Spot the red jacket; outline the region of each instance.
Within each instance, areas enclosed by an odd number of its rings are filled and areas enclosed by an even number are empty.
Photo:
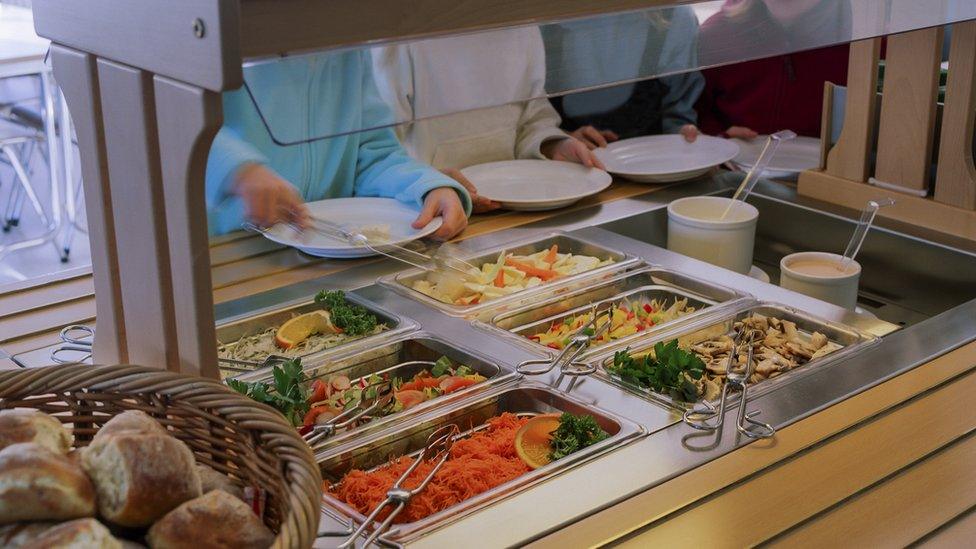
[[[764,134],[788,128],[801,135],[820,136],[824,81],[846,85],[849,47],[844,45],[771,57],[703,70],[705,88],[696,106],[700,127],[705,133],[720,134],[730,126],[745,126]],[[793,0],[774,5],[775,10],[761,0],[726,0],[721,10],[701,25],[699,59],[703,67],[726,63],[747,51],[755,55],[800,49],[806,44],[821,42],[826,37],[837,43],[849,41],[851,32],[851,9],[845,0]]]

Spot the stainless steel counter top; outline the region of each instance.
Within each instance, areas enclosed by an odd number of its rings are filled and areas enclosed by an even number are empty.
[[[748,410],[767,422],[780,428],[976,339],[976,300],[968,296],[966,287],[938,294],[951,308],[933,316],[908,305],[895,310],[905,328],[864,314],[859,314],[673,253],[647,242],[663,242],[660,212],[669,201],[681,196],[728,192],[736,180],[720,177],[698,181],[556,217],[536,224],[473,238],[460,244],[463,251],[473,252],[553,229],[569,231],[665,267],[724,284],[762,299],[782,303],[823,318],[845,323],[884,337],[880,344],[841,362],[825,365],[750,401]],[[736,434],[734,421],[728,421],[720,434],[689,438],[694,432],[671,412],[599,380],[586,378],[572,391],[576,397],[639,423],[649,434],[605,456],[568,471],[415,540],[412,546],[504,546],[521,544],[652,487],[751,442]],[[377,278],[401,269],[395,262],[377,262],[313,281],[218,306],[218,320],[313,293],[325,287],[351,289],[385,308],[419,323],[424,331],[438,334],[451,344],[475,349],[507,368],[536,355],[458,318],[450,317],[416,301],[374,284]],[[880,229],[878,239],[897,238],[896,246],[919,245],[924,249],[944,252],[943,263],[961,262],[954,268],[968,276],[976,257],[963,250]],[[754,199],[793,204],[798,200],[791,189],[770,183],[762,183]],[[820,215],[816,222],[827,228],[831,223],[854,224],[848,218],[803,207],[799,211]],[[864,254],[884,254],[892,251],[883,246],[872,252],[869,244]],[[552,373],[538,380],[554,386],[557,376]],[[887,291],[891,304],[908,302]],[[930,263],[920,268],[936,271],[942,267]],[[867,265],[878,260],[874,257],[865,257]],[[817,246],[817,238],[810,236],[811,246]],[[936,287],[922,291],[941,292]],[[897,270],[887,274],[898,278]]]

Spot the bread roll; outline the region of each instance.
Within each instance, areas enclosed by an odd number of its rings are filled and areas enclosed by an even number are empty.
[[[90,518],[75,520],[63,523],[48,529],[42,534],[24,546],[25,549],[122,549],[122,543],[112,535],[108,529],[96,520]]]
[[[23,443],[10,446],[0,451],[0,524],[32,520],[65,520],[95,516],[95,492],[91,482],[83,470],[64,455],[35,443]]]
[[[0,526],[0,547],[7,549],[17,549],[24,546],[57,524],[53,522],[21,522]]]
[[[69,431],[55,418],[38,410],[20,408],[0,411],[0,450],[14,444],[26,442],[35,442],[53,451],[66,454],[72,446],[72,437]]]
[[[197,470],[201,480],[201,492],[205,494],[213,490],[222,490],[243,501],[245,498],[243,489],[232,481],[230,477],[206,465],[198,464]]]
[[[274,542],[275,536],[245,503],[221,490],[215,490],[179,506],[153,525],[148,532],[147,540],[151,549],[161,549],[195,547],[201,549],[266,549]]]
[[[82,452],[82,465],[91,478],[98,496],[98,511],[104,519],[118,525],[128,527],[146,527],[182,503],[200,495],[200,482],[192,452],[184,443],[169,435],[120,432],[94,442]]]
[[[165,428],[152,417],[144,412],[137,410],[128,410],[114,417],[104,424],[95,435],[93,439],[93,443],[108,436],[116,434],[125,433],[160,434],[169,434]]]

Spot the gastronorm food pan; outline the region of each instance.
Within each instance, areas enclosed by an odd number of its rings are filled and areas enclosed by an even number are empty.
[[[515,386],[500,387],[472,402],[462,403],[447,410],[419,418],[394,430],[380,433],[369,438],[317,457],[325,481],[336,483],[351,469],[368,470],[379,467],[400,456],[413,454],[422,449],[428,436],[437,429],[448,424],[456,424],[463,434],[484,425],[488,419],[507,412],[519,415],[533,415],[564,412],[591,415],[610,437],[549,464],[524,474],[510,481],[415,522],[395,525],[383,538],[394,543],[407,541],[486,506],[500,499],[526,489],[595,457],[611,451],[644,433],[642,428],[635,423],[595,407],[584,404],[565,394],[539,384],[524,381]],[[358,524],[365,520],[363,515],[330,493],[324,492],[325,512],[346,523],[351,519]]]
[[[756,314],[776,318],[795,323],[799,337],[807,341],[814,332],[822,333],[829,342],[838,345],[839,349],[769,378],[749,385],[749,397],[759,396],[783,384],[813,372],[819,367],[842,361],[854,354],[880,341],[878,337],[845,325],[814,317],[783,305],[766,302],[756,303],[746,303],[726,310],[723,314],[704,317],[696,321],[655,336],[635,342],[630,347],[630,353],[637,354],[649,351],[659,342],[668,342],[677,338],[680,348],[686,349],[691,346],[726,335],[732,335],[735,323]],[[606,367],[613,364],[614,352],[608,351],[592,358],[600,365],[598,375],[635,394],[679,412],[688,409],[692,404],[668,396],[623,380],[607,371]]]
[[[502,251],[520,255],[534,254],[558,244],[559,253],[597,257],[603,260],[612,259],[613,263],[574,275],[562,277],[540,285],[480,303],[469,305],[459,305],[440,301],[413,289],[412,284],[428,275],[419,269],[412,269],[380,279],[380,283],[401,293],[453,316],[487,319],[497,311],[521,306],[542,295],[571,290],[580,286],[581,281],[598,279],[632,267],[639,259],[583,238],[560,232],[552,232],[547,234],[494,247],[465,258],[470,263],[479,268],[486,263],[494,263]]]
[[[643,331],[602,344],[593,343],[583,359],[608,350],[627,346],[634,341],[644,339],[654,334],[719,310],[751,298],[748,294],[667,269],[656,267],[644,267],[617,275],[608,280],[598,281],[593,285],[516,309],[497,314],[487,323],[477,323],[503,332],[522,345],[540,352],[549,353],[551,349],[528,337],[543,332],[551,326],[578,315],[590,313],[592,307],[613,304],[625,299],[629,302],[648,302],[652,300],[663,301],[666,307],[681,299],[687,299],[688,306],[693,307],[695,311],[672,320],[663,322]]]
[[[239,315],[218,323],[216,329],[218,348],[230,349],[243,338],[258,334],[275,327],[298,315],[327,308],[322,304],[305,298],[281,305],[277,305],[256,311]],[[375,342],[389,339],[416,329],[417,325],[413,322],[383,309],[371,302],[353,293],[346,292],[345,297],[347,301],[362,306],[376,316],[379,322],[388,328],[380,333],[350,340],[331,347],[297,356],[305,362],[324,359],[331,355],[344,352],[364,346],[373,346]],[[260,369],[266,364],[256,361],[230,361],[218,358],[222,378],[235,377],[247,372]]]
[[[427,362],[435,362],[442,356],[449,358],[455,366],[465,365],[487,379],[482,382],[468,387],[424,402],[405,410],[364,422],[353,428],[337,433],[315,445],[314,450],[318,452],[338,445],[346,441],[383,428],[405,419],[454,402],[513,378],[515,373],[504,370],[491,361],[473,352],[453,347],[437,336],[425,333],[404,334],[394,339],[375,343],[369,348],[338,356],[334,355],[310,362],[302,368],[310,380],[321,379],[325,381],[344,375],[354,386],[361,380],[365,380],[372,374],[408,380],[423,370],[432,368]],[[244,381],[272,381],[271,373],[266,370],[245,375],[238,378]]]

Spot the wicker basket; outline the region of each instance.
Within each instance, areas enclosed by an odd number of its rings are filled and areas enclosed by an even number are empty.
[[[264,488],[267,492],[265,519],[267,525],[278,533],[274,548],[309,548],[316,536],[320,513],[321,477],[310,450],[290,424],[276,411],[236,393],[216,381],[176,374],[152,368],[125,365],[99,366],[75,365],[0,372],[0,409],[23,407],[41,410],[72,426],[77,447],[87,445],[96,431],[109,419],[126,410],[141,410],[153,416],[194,451],[197,461],[231,476],[243,485]]]

